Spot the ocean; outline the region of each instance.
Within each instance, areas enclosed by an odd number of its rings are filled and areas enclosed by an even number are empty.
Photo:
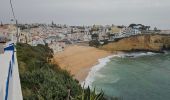
[[[85,87],[90,86],[92,90],[95,87],[97,91],[104,91],[105,95],[111,97],[118,97],[124,100],[170,100],[170,55],[169,51],[164,54],[155,53],[149,52],[144,53],[140,52],[141,53],[133,53],[121,54],[110,56],[105,58],[99,59],[99,64],[93,67],[89,73],[89,74],[85,81]]]

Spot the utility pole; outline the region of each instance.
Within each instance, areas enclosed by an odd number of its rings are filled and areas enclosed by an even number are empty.
[[[19,38],[18,25],[18,21],[16,19],[16,26],[17,34],[16,32],[17,40],[17,44],[19,42]]]
[[[14,19],[16,23],[16,28],[17,32],[16,34],[17,40],[17,44],[19,42],[19,38],[18,27],[18,23],[16,18],[15,15],[12,3],[12,0],[10,0],[10,4],[13,16]]]

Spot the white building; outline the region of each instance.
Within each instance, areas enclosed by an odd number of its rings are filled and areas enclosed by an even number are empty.
[[[52,50],[53,48],[54,53],[55,53],[59,52],[64,51],[65,46],[66,46],[65,42],[54,42],[48,45]]]
[[[33,40],[32,39],[31,45],[33,46],[37,46],[39,44],[45,45],[45,43],[43,39],[41,38]]]

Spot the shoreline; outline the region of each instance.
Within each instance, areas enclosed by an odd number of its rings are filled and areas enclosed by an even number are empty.
[[[101,69],[107,65],[107,63],[108,63],[112,60],[109,60],[117,55],[118,54],[112,54],[112,55],[102,58],[98,59],[98,61],[99,63],[91,67],[90,72],[89,70],[87,77],[83,80],[85,81],[81,82],[81,86],[87,88],[89,85],[91,88],[92,83],[95,79],[95,76],[97,72],[101,70]]]
[[[97,72],[103,68],[107,63],[111,61],[110,59],[115,57],[119,57],[123,58],[127,57],[130,58],[134,58],[149,55],[151,55],[160,54],[158,53],[146,51],[140,52],[120,52],[122,51],[112,52],[113,53],[106,51],[95,48],[87,46],[83,46],[71,45],[72,46],[68,46],[63,52],[58,53],[54,55],[54,63],[59,65],[60,67],[61,68],[68,71],[72,76],[73,74],[74,78],[78,80],[81,85],[81,86],[88,87],[86,86],[91,86],[92,82],[95,80],[95,76],[96,72]],[[93,53],[88,53],[91,52]]]
[[[73,74],[74,78],[78,80],[80,84],[83,82],[84,82],[90,71],[93,66],[98,65],[100,63],[99,60],[100,59],[113,55],[115,53],[113,53],[103,50],[98,49],[93,47],[85,46],[72,45],[70,46],[66,47],[64,51],[54,54],[54,56],[53,63],[58,64],[60,67],[61,68],[68,71],[72,76]]]
[[[84,80],[81,84],[81,86],[87,88],[89,86],[91,89],[92,85],[92,84],[95,79],[95,74],[96,76],[98,71],[99,71],[107,65],[107,63],[108,63],[112,60],[110,59],[116,57],[123,58],[127,58],[131,59],[144,56],[152,56],[158,54],[162,54],[162,53],[148,52],[150,51],[146,52],[145,51],[143,52],[128,52],[130,53],[124,52],[118,52],[109,56],[99,59],[99,63],[96,65],[91,67],[91,70],[90,70],[88,75],[85,80],[85,82]]]

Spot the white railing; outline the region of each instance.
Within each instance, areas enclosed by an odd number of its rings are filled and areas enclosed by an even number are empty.
[[[14,44],[15,43],[7,43],[4,49],[4,53],[2,54],[0,54],[0,100],[23,100],[21,89],[20,79],[19,77],[18,64],[17,60],[16,55]]]

